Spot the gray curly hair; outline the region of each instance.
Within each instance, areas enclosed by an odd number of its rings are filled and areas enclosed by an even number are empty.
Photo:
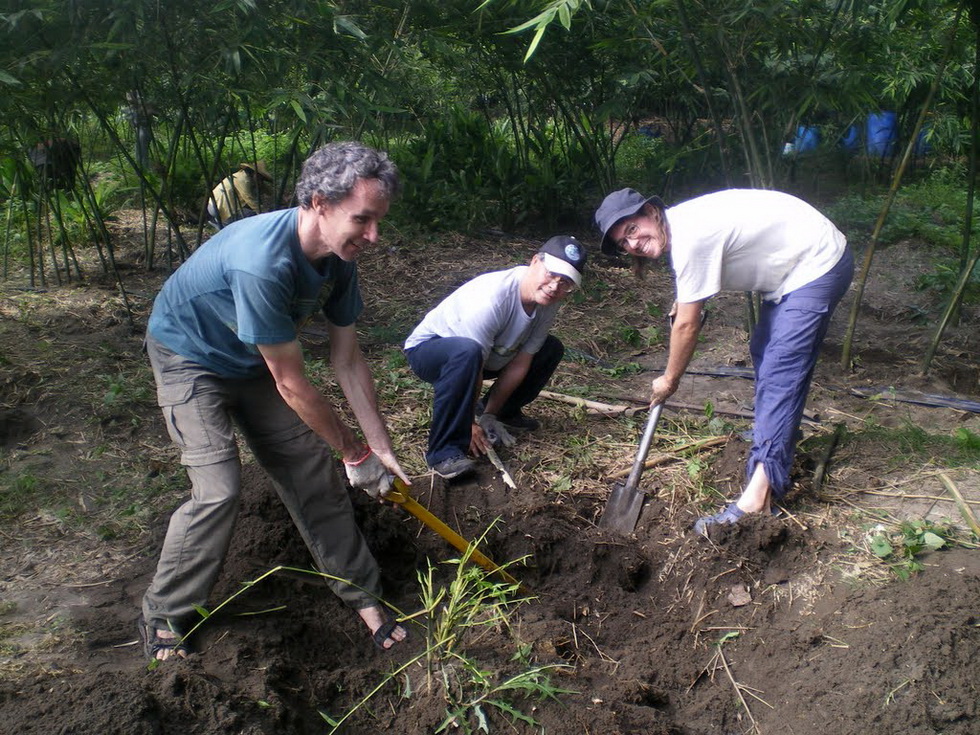
[[[339,202],[351,193],[358,179],[376,179],[389,201],[400,192],[400,181],[397,169],[386,154],[356,141],[330,143],[318,149],[304,162],[295,192],[299,205],[304,208],[311,208],[315,194],[319,194],[332,203]]]

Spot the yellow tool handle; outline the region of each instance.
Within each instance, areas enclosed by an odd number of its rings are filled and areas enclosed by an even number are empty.
[[[410,513],[461,552],[466,553],[471,546],[467,541],[424,507],[411,496],[409,488],[400,478],[395,478],[393,482],[393,489],[383,498],[401,506]],[[509,583],[519,585],[524,592],[528,591],[515,578],[472,545],[472,550],[470,558],[489,572],[498,574]]]

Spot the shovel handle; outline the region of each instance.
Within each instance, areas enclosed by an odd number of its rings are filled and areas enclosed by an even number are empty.
[[[471,544],[429,511],[411,496],[409,488],[400,478],[395,478],[391,489],[384,499],[398,504],[424,524],[434,531],[464,555],[471,549],[469,558],[491,573],[497,573],[508,583],[518,585],[521,590],[526,593],[527,589],[505,570],[479,551],[474,544]]]
[[[629,475],[625,486],[628,490],[632,490],[638,485],[651,444],[657,426],[663,409],[662,403],[653,407],[650,411],[646,425],[632,469]]]

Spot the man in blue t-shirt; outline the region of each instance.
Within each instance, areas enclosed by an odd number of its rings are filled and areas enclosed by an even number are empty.
[[[296,189],[298,207],[252,217],[230,225],[211,238],[168,279],[153,305],[145,341],[157,386],[158,402],[192,484],[191,498],[173,513],[153,581],[143,599],[139,628],[147,657],[161,660],[188,652],[183,636],[199,608],[204,607],[228,549],[238,509],[241,469],[234,428],[241,432],[257,460],[269,474],[320,570],[341,581],[328,582],[334,592],[360,615],[379,647],[388,649],[407,635],[381,604],[379,569],[354,521],[350,499],[336,469],[331,450],[341,454],[350,484],[377,498],[389,492],[393,474],[409,482],[394,453],[386,425],[378,410],[374,382],[358,343],[354,324],[362,309],[355,258],[378,240],[378,227],[399,187],[398,171],[385,155],[355,142],[325,145],[305,162]],[[301,325],[321,308],[328,322],[332,368],[365,438],[362,442],[329,402],[309,381],[298,336]]]

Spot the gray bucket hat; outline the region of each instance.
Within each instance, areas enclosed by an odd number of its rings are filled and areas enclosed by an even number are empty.
[[[632,188],[623,188],[607,195],[595,213],[595,222],[601,234],[601,249],[604,254],[614,255],[617,251],[616,243],[607,236],[610,229],[622,219],[638,214],[645,204],[650,203],[660,208],[662,212],[666,209],[664,202],[657,196],[645,197]]]

